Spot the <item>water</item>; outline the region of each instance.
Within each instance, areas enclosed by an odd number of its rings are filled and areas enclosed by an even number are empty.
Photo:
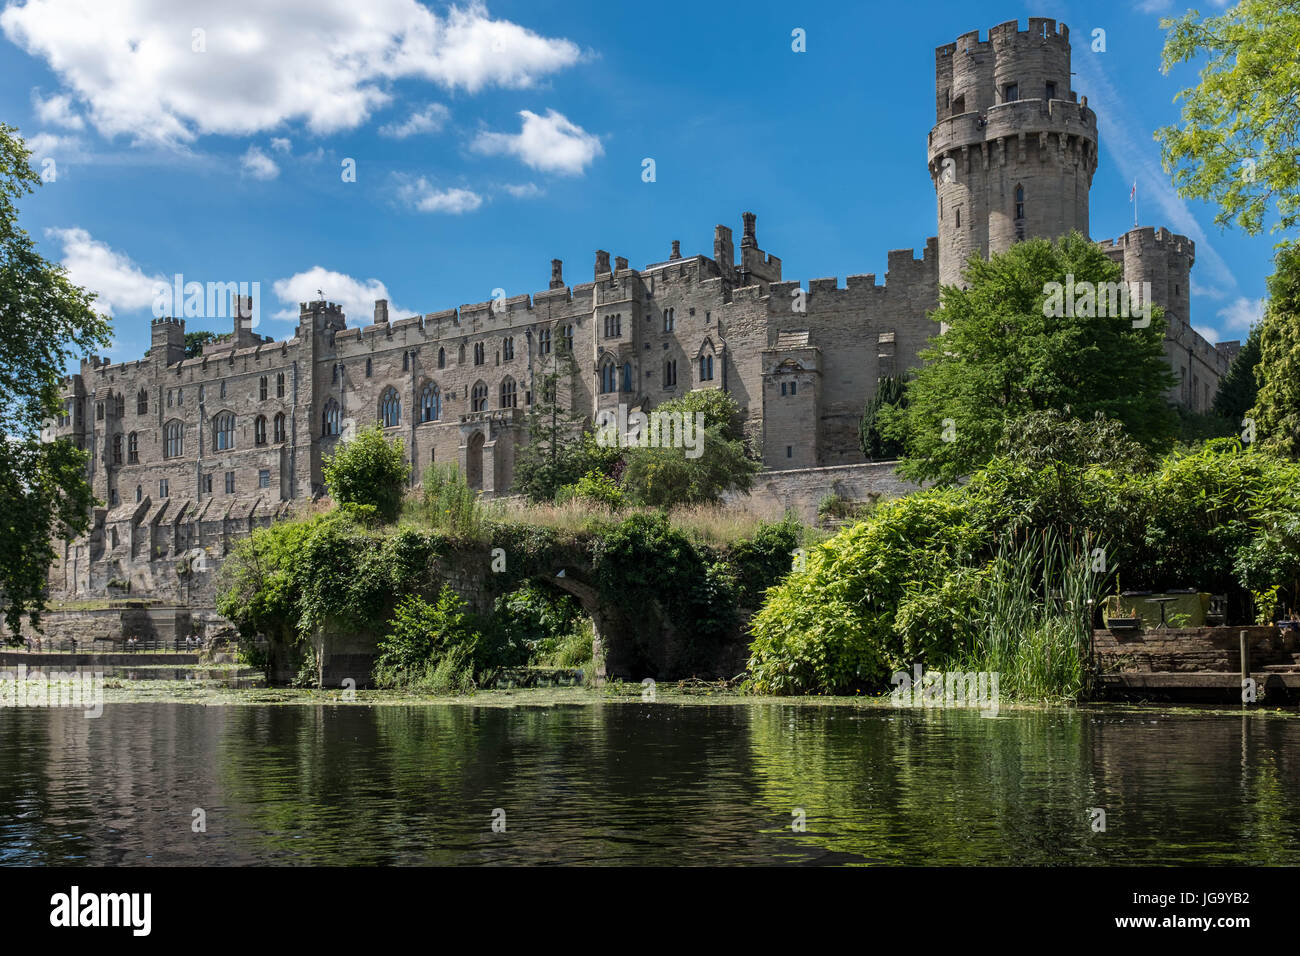
[[[0,864],[653,864],[760,863],[1049,864],[1300,863],[1300,720],[1187,711],[1168,714],[1127,709],[1004,711],[994,720],[969,712],[746,705],[602,704],[581,707],[363,706],[202,706],[168,703],[109,704],[98,720],[67,710],[0,710]],[[1106,809],[1106,832],[1091,832],[1089,808]],[[795,808],[806,812],[807,832],[791,832]],[[196,807],[206,812],[206,832],[191,832]],[[497,808],[505,810],[505,833],[490,829]]]

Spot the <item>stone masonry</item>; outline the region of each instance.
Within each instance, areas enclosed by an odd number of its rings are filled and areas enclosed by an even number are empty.
[[[936,123],[928,137],[929,169],[936,193],[938,236],[928,239],[919,256],[909,249],[889,251],[884,282],[872,274],[794,282],[783,277],[781,259],[759,248],[754,213],[744,213],[738,251],[730,227],[715,226],[711,254],[682,255],[676,240],[667,258],[638,269],[598,249],[591,279],[566,285],[560,260],[552,260],[548,289],[415,316],[390,316],[387,301],[376,301],[370,323],[355,326],[331,301],[303,302],[294,334],[280,342],[253,332],[244,300],[234,299],[232,332],[186,359],[183,318],[157,318],[145,357],[118,364],[92,356],[65,382],[63,414],[45,428],[46,439],[67,438],[91,453],[90,478],[99,501],[89,535],[63,547],[50,575],[51,591],[62,597],[129,593],[210,605],[215,566],[238,538],[322,494],[321,462],[356,428],[377,421],[406,444],[416,484],[429,466],[452,461],[487,496],[510,491],[517,449],[526,441],[525,416],[549,372],[559,372],[558,402],[590,418],[620,404],[645,409],[694,389],[723,389],[743,408],[751,446],[771,473],[862,464],[857,421],[881,378],[913,368],[932,334],[941,283],[958,283],[966,255],[1002,250],[1021,238],[1088,230],[1088,191],[1097,160],[1097,117],[1070,87],[1068,28],[1033,17],[1026,32],[1014,21],[993,28],[984,42],[973,32],[936,50]],[[1142,228],[1102,244],[1131,280],[1152,280],[1153,296],[1169,313],[1167,352],[1180,381],[1170,398],[1193,410],[1207,410],[1232,345],[1211,346],[1188,323],[1193,242],[1162,229]]]

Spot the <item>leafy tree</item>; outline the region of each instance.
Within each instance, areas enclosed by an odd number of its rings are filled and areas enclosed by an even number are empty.
[[[739,408],[730,396],[716,390],[691,392],[656,406],[649,415],[679,414],[704,423],[703,433],[695,437],[702,443],[697,457],[688,457],[686,448],[632,446],[626,452],[622,486],[633,499],[643,504],[660,507],[719,502],[726,491],[748,492],[762,466],[748,456],[741,435]]]
[[[621,508],[625,503],[624,492],[613,478],[601,471],[593,470],[584,475],[576,484],[565,486],[560,493],[561,498],[567,497],[576,498],[582,501],[598,503],[613,509]]]
[[[1260,448],[1293,458],[1300,457],[1300,246],[1284,246],[1277,252],[1275,274],[1269,278],[1269,298],[1259,330],[1260,359],[1255,371],[1259,387],[1255,405],[1248,414],[1254,421]]]
[[[1161,23],[1169,30],[1161,61],[1165,73],[1180,63],[1205,58],[1198,85],[1178,95],[1183,102],[1181,125],[1158,129],[1166,171],[1174,172],[1174,183],[1182,197],[1214,201],[1220,207],[1215,222],[1222,226],[1234,221],[1250,235],[1259,234],[1271,199],[1280,219],[1272,228],[1290,230],[1300,224],[1300,147],[1295,134],[1300,125],[1300,102],[1295,95],[1300,86],[1300,4],[1294,0],[1242,0],[1220,16],[1203,18],[1197,10]]]
[[[41,423],[58,414],[60,386],[68,362],[109,343],[109,323],[92,309],[93,295],[74,285],[63,268],[40,257],[28,233],[18,225],[17,201],[41,182],[29,163],[30,153],[14,128],[0,123],[0,585],[5,621],[14,642],[24,613],[35,626],[44,608],[48,569],[56,557],[53,538],[70,540],[88,529],[93,496],[86,479],[87,454],[65,440],[41,443]]]
[[[879,417],[884,408],[906,408],[906,376],[885,376],[880,379],[874,396],[865,407],[860,425],[860,447],[869,461],[897,459],[903,451],[902,442],[887,438],[881,433]]]
[[[1255,403],[1258,390],[1258,383],[1255,376],[1260,357],[1259,325],[1255,325],[1250,331],[1246,341],[1232,362],[1226,375],[1221,379],[1213,403],[1213,411],[1230,420],[1240,429],[1240,422]]]
[[[218,338],[217,334],[211,331],[202,330],[185,333],[184,340],[185,358],[195,358],[202,354],[205,346]]]
[[[973,255],[964,272],[965,288],[950,286],[941,289],[941,309],[930,317],[945,322],[948,329],[920,354],[926,362],[908,385],[908,407],[881,409],[882,431],[887,438],[905,441],[906,453],[900,469],[910,478],[954,482],[988,461],[1008,421],[1033,411],[1057,409],[1083,421],[1098,415],[1121,422],[1126,432],[1150,450],[1168,448],[1174,433],[1175,413],[1164,393],[1175,383],[1163,353],[1164,321],[1160,308],[1151,308],[1148,325],[1135,328],[1136,317],[1113,315],[1111,309],[1075,299],[1073,316],[1059,315],[1053,299],[1063,302],[1064,294],[1048,287],[1072,279],[1077,296],[1088,282],[1095,291],[1122,280],[1122,269],[1087,239],[1075,232],[1053,243],[1041,238],[1021,242],[987,260]]]
[[[585,428],[586,418],[561,405],[560,384],[567,375],[571,381],[575,368],[567,352],[558,356],[556,369],[543,375],[528,414],[528,444],[517,454],[512,488],[534,502],[551,502],[563,487],[574,484],[593,469],[613,475],[621,455],[618,448],[600,448]]]
[[[323,464],[323,476],[331,497],[341,504],[371,505],[383,520],[393,522],[399,515],[403,496],[410,477],[410,468],[405,456],[404,445],[401,439],[387,441],[380,424],[358,431],[354,438],[342,444]]]

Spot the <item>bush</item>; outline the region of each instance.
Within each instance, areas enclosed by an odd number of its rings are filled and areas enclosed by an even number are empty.
[[[601,504],[615,511],[625,505],[624,493],[617,483],[609,476],[602,472],[593,470],[586,473],[576,484],[565,486],[557,495],[557,502],[561,503],[574,498],[585,502]]]
[[[456,464],[434,466],[427,470],[422,479],[422,493],[425,517],[435,526],[443,528],[456,537],[473,540],[480,537],[484,522],[484,512],[479,493],[470,487]]]
[[[360,430],[353,439],[342,444],[323,464],[323,476],[330,495],[337,502],[373,506],[384,521],[395,521],[400,511],[402,499],[410,477],[410,468],[406,461],[403,442],[399,439],[390,442],[385,438],[382,428],[377,424],[373,427]]]
[[[382,687],[408,687],[437,673],[447,677],[468,667],[472,671],[472,663],[480,635],[466,611],[464,603],[449,585],[444,584],[433,604],[416,595],[409,596],[399,603],[388,625],[388,633],[379,641],[374,669],[375,684]]]

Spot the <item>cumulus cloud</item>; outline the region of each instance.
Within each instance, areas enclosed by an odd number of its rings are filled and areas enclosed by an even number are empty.
[[[392,138],[403,139],[413,135],[439,132],[444,126],[450,115],[449,109],[442,104],[432,103],[422,109],[412,113],[406,120],[400,123],[391,123],[381,126],[378,131],[382,135]]]
[[[74,111],[71,97],[65,94],[56,94],[44,99],[37,88],[32,93],[33,106],[37,119],[45,125],[58,126],[73,130],[82,130],[85,125],[83,118]]]
[[[1258,323],[1263,317],[1265,302],[1263,298],[1254,299],[1242,296],[1235,299],[1228,305],[1217,312],[1221,327],[1226,334],[1244,339],[1252,326]]]
[[[486,131],[479,134],[472,144],[476,151],[486,154],[503,154],[514,155],[526,164],[541,171],[572,175],[581,174],[587,165],[604,152],[598,137],[587,132],[551,108],[544,117],[527,110],[519,111],[523,121],[520,133],[512,134]]]
[[[316,134],[356,128],[389,99],[388,87],[397,80],[425,80],[451,90],[474,92],[486,87],[525,88],[577,62],[581,51],[571,40],[544,37],[510,21],[493,19],[481,2],[452,8],[439,15],[417,0],[277,0],[224,0],[218,15],[208,0],[115,0],[29,0],[0,12],[0,30],[24,51],[43,60],[62,82],[68,96],[84,109],[86,119],[105,136],[125,135],[138,142],[172,145],[188,143],[203,134],[247,135],[271,130],[286,122],[304,122]]]
[[[287,153],[291,152],[291,143],[289,139],[280,137],[270,139],[270,145],[273,150],[278,152]]]
[[[533,182],[518,184],[506,184],[501,187],[506,193],[517,199],[535,198],[542,195],[544,191]]]
[[[416,315],[415,311],[400,307],[392,302],[386,285],[376,278],[362,280],[318,265],[287,278],[275,280],[271,288],[284,307],[274,314],[274,318],[297,321],[299,316],[299,304],[319,299],[318,289],[327,300],[339,304],[353,326],[368,324],[372,321],[375,299],[389,299],[389,315],[394,319]]]
[[[256,146],[250,146],[241,159],[241,168],[245,174],[255,179],[264,181],[276,178],[280,173],[279,167],[266,153]]]
[[[66,267],[73,282],[97,294],[95,307],[105,315],[112,316],[118,311],[129,311],[152,307],[158,286],[168,286],[168,280],[160,275],[149,276],[126,255],[95,239],[84,228],[47,228],[45,235],[62,245],[61,264]]]
[[[456,187],[444,189],[435,188],[424,176],[411,181],[403,181],[399,183],[397,194],[400,201],[417,211],[431,213],[443,213],[457,215],[477,210],[482,204],[483,200],[482,196],[471,190]]]

